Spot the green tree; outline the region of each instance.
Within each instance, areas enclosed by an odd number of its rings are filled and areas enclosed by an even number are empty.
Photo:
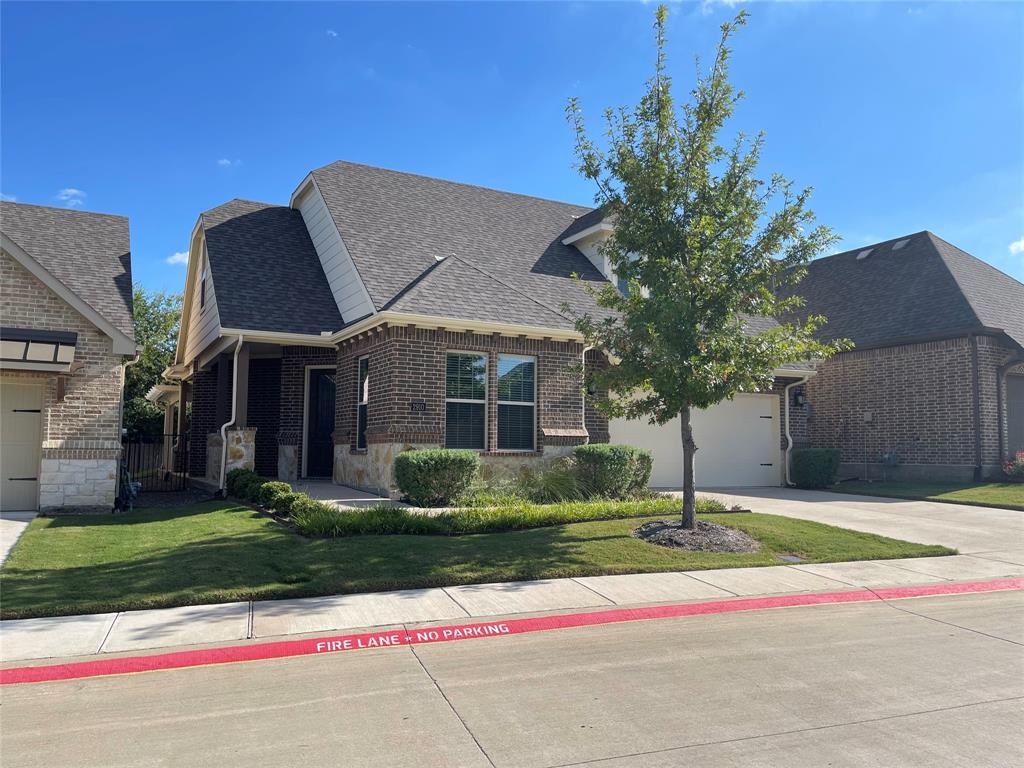
[[[160,291],[149,291],[137,284],[133,290],[134,320],[136,342],[141,347],[140,360],[127,368],[125,378],[124,426],[131,433],[161,434],[163,429],[163,410],[145,399],[145,395],[153,385],[166,382],[162,374],[164,369],[173,362],[182,304],[182,295]]]
[[[616,364],[587,371],[589,381],[610,394],[596,403],[609,416],[645,418],[658,425],[680,416],[683,453],[683,528],[695,528],[694,459],[696,447],[691,426],[691,410],[706,408],[740,393],[771,388],[774,370],[782,363],[826,357],[843,345],[817,342],[814,334],[825,318],[796,319],[801,299],[781,297],[778,288],[799,281],[809,260],[838,239],[826,226],[817,226],[808,205],[810,188],[799,190],[779,174],[764,181],[756,175],[764,134],[749,139],[740,133],[728,147],[717,139],[742,96],[728,81],[729,39],[748,21],[745,10],[723,26],[711,71],[699,77],[688,102],[677,112],[666,67],[665,36],[667,9],[663,5],[656,11],[656,60],[654,72],[637,107],[606,110],[606,147],[600,148],[589,138],[577,99],[570,99],[566,115],[575,132],[578,171],[597,186],[596,201],[615,226],[602,251],[628,291],[608,284],[593,293],[605,313],[576,315],[576,326],[590,344],[605,352]]]

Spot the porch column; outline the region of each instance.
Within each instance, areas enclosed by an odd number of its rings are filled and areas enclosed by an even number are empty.
[[[187,404],[191,396],[191,384],[187,381],[181,380],[179,384],[178,411],[178,421],[176,433],[176,458],[174,471],[185,471],[187,467],[186,458],[188,447],[188,423]]]

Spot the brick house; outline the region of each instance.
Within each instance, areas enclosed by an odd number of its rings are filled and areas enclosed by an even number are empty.
[[[852,339],[856,347],[816,366],[818,374],[807,383],[807,444],[840,448],[842,456],[841,476],[966,481],[999,476],[1002,458],[1024,449],[1024,285],[931,233],[925,231],[816,260],[809,267],[807,276],[792,290],[805,297],[807,311],[830,319],[821,336]]]
[[[59,511],[108,511],[113,508],[117,487],[117,469],[121,448],[122,387],[125,363],[136,353],[132,315],[132,288],[128,221],[124,217],[7,202],[0,203],[0,406],[2,410],[2,438],[0,506],[4,511],[22,510]]]
[[[154,393],[163,402],[190,403],[191,417],[190,472],[220,486],[226,469],[243,465],[282,479],[319,478],[383,493],[394,492],[393,463],[398,451],[425,446],[467,447],[480,451],[485,473],[508,473],[558,457],[587,442],[623,442],[651,448],[656,456],[652,485],[671,488],[682,482],[678,423],[656,427],[637,421],[607,420],[590,406],[581,387],[580,370],[605,362],[585,346],[564,306],[600,314],[585,286],[618,281],[599,246],[613,228],[595,209],[338,161],[309,173],[294,191],[288,207],[236,199],[202,214],[192,233],[182,321],[175,362],[166,375],[180,382],[177,394]],[[742,394],[694,416],[697,481],[702,486],[780,485],[787,480],[788,452],[794,445],[835,444],[852,438],[827,426],[829,384],[843,361],[816,370],[807,363],[780,367],[771,391]],[[893,419],[943,420],[938,412],[911,409]],[[1003,365],[1009,360],[978,340],[979,356]],[[1010,278],[986,267],[997,276],[978,273],[979,285]],[[847,462],[860,460],[853,442],[842,445]],[[990,338],[1005,345],[1010,337],[1001,332]],[[963,370],[948,374],[962,387]]]
[[[202,214],[192,233],[182,320],[175,361],[167,376],[180,382],[177,395],[154,390],[154,401],[192,403],[178,415],[191,411],[190,472],[220,486],[226,469],[249,465],[264,475],[284,479],[319,478],[383,493],[394,492],[393,464],[396,453],[417,446],[467,447],[481,452],[485,474],[509,473],[564,455],[581,443],[632,439],[625,426],[612,425],[588,403],[581,387],[580,369],[604,362],[585,346],[564,306],[600,313],[585,286],[616,279],[595,246],[609,230],[589,208],[339,161],[310,173],[295,190],[287,207],[236,199]],[[704,472],[724,484],[780,483],[785,436],[783,390],[814,372],[795,366],[779,372],[776,391],[742,396],[714,410],[697,432],[726,432],[722,450],[747,457],[746,464],[723,474],[710,448]],[[670,461],[655,482],[672,485]]]

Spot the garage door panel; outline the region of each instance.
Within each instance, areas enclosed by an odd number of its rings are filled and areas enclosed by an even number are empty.
[[[781,482],[781,451],[779,447],[779,398],[775,395],[738,395],[731,401],[725,401],[705,411],[695,411],[692,417],[695,441],[698,447],[695,459],[696,484],[700,487],[778,486]],[[661,426],[652,426],[644,422],[613,419],[609,426],[611,442],[635,445],[652,451],[655,461],[650,484],[655,487],[680,487],[682,483],[682,452],[679,418]]]

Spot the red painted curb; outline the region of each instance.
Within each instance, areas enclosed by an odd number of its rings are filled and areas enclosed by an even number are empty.
[[[834,604],[1024,589],[1024,578],[985,581],[933,584],[921,586],[731,599],[692,603],[609,610],[407,630],[397,630],[253,644],[62,664],[0,669],[0,685],[32,683],[126,674],[375,648],[436,643],[635,621],[827,604]]]

